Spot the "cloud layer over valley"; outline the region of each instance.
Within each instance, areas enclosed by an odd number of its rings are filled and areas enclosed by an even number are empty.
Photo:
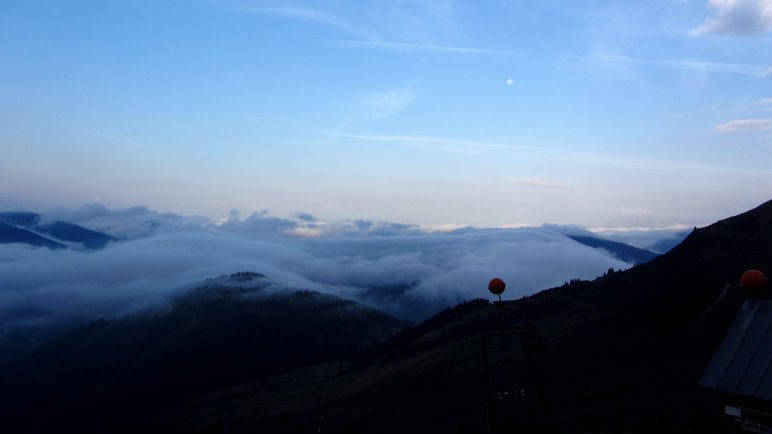
[[[154,306],[163,306],[171,297],[214,276],[242,271],[253,271],[267,275],[271,283],[265,290],[308,289],[331,293],[380,308],[402,318],[419,320],[446,306],[474,297],[487,297],[486,284],[491,277],[500,276],[509,283],[505,298],[515,298],[577,278],[591,279],[611,267],[618,269],[630,266],[604,252],[580,244],[549,228],[486,229],[464,228],[448,232],[428,232],[415,226],[367,221],[324,223],[303,212],[288,220],[258,213],[242,220],[235,211],[229,220],[222,222],[157,213],[141,206],[115,211],[94,204],[75,210],[50,213],[48,218],[67,220],[121,239],[98,251],[56,250],[13,244],[0,244],[0,335],[16,326],[35,326],[53,319],[114,317]]]

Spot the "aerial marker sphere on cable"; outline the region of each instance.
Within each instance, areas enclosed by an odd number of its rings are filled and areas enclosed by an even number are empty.
[[[500,278],[493,278],[489,283],[488,288],[491,293],[495,295],[499,295],[503,293],[505,289],[505,282]]]
[[[767,278],[761,271],[752,269],[744,272],[741,277],[740,280],[741,285],[751,290],[762,290],[766,287],[767,283]]]

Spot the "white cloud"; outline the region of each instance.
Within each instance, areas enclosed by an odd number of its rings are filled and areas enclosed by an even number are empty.
[[[218,225],[207,223],[198,225],[152,226],[157,232],[141,238],[115,243],[97,252],[58,251],[0,244],[0,335],[14,324],[51,319],[113,317],[152,306],[162,305],[172,296],[207,278],[240,271],[256,271],[269,276],[276,291],[290,288],[318,290],[335,294],[381,308],[402,317],[418,319],[465,299],[486,296],[485,283],[496,274],[509,282],[508,297],[515,298],[577,278],[593,278],[610,267],[623,268],[627,265],[600,251],[576,244],[554,231],[544,228],[498,229],[463,228],[446,232],[429,233],[415,226],[362,220],[332,223],[299,219],[283,219],[258,213],[244,220],[229,220]],[[113,230],[133,233],[140,216],[157,219],[161,214],[137,207],[133,212],[110,213]],[[289,235],[302,228],[317,230],[316,238]],[[88,216],[84,221],[95,222],[109,214],[101,211],[98,217]],[[121,227],[121,217],[126,218],[129,230]]]
[[[754,105],[762,107],[761,108],[761,110],[768,111],[772,111],[772,98],[763,98],[754,102]]]
[[[539,187],[547,188],[560,189],[570,189],[573,187],[571,185],[552,181],[535,178],[520,178],[513,180],[513,183],[520,185]]]
[[[87,204],[75,209],[56,209],[43,213],[42,222],[52,222],[58,220],[63,220],[82,225],[91,229],[108,233],[113,236],[123,239],[135,239],[166,232],[176,232],[192,228],[199,228],[209,223],[210,219],[206,217],[185,217],[172,213],[159,213],[151,210],[144,206],[136,206],[120,209],[109,209],[103,205],[94,203],[95,204]]]
[[[365,105],[372,110],[371,119],[377,119],[389,117],[400,111],[414,101],[417,95],[410,87],[403,89],[396,89],[380,92],[375,92],[365,95],[364,100]]]
[[[509,86],[513,85],[514,81],[514,80],[510,78],[506,80],[506,84]]]
[[[657,228],[637,227],[592,228],[592,232],[597,236],[616,241],[625,243],[640,248],[650,248],[660,241],[675,238],[681,238],[692,231],[693,227],[701,227],[705,225],[686,225],[678,224],[676,225],[666,225]]]
[[[714,130],[720,133],[728,133],[750,131],[767,131],[772,130],[772,119],[738,119],[740,120],[735,120],[715,126]]]
[[[714,13],[704,23],[692,31],[693,35],[698,36],[711,33],[724,35],[751,36],[760,34],[772,30],[772,0],[708,0],[708,7]]]

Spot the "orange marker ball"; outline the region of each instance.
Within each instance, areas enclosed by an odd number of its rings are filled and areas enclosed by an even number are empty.
[[[743,273],[740,279],[741,285],[751,290],[762,290],[766,287],[767,283],[767,279],[765,275],[760,271],[756,270],[748,270]]]
[[[498,278],[493,278],[489,283],[488,288],[491,293],[495,295],[499,295],[503,293],[505,289],[505,283],[502,279]]]

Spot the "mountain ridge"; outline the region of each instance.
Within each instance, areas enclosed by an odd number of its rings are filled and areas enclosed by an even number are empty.
[[[19,227],[13,226],[0,220],[0,244],[22,244],[37,247],[46,247],[52,249],[65,249],[68,247],[63,244],[42,236],[30,230]]]
[[[578,235],[565,235],[575,241],[593,248],[605,250],[613,256],[622,261],[632,264],[639,264],[647,262],[659,256],[658,254],[649,250],[635,247],[625,243],[603,239],[603,238]]]
[[[30,212],[0,212],[0,244],[10,244],[15,243],[24,244],[36,247],[45,247],[53,249],[63,249],[69,247],[64,243],[74,243],[82,245],[86,250],[95,250],[103,248],[110,242],[117,241],[117,238],[104,233],[88,229],[76,224],[59,220],[49,224],[39,224],[42,218],[41,214]]]
[[[624,271],[613,271],[592,281],[575,281],[508,303],[509,327],[537,326],[549,351],[535,354],[552,420],[557,432],[606,433],[624,426],[633,432],[713,432],[722,422],[716,395],[697,386],[697,380],[742,302],[742,294],[734,287],[741,272],[749,268],[772,270],[772,200],[746,212],[693,231],[681,245],[651,261]],[[479,307],[435,329],[418,331],[410,340],[387,342],[357,371],[344,379],[313,383],[313,367],[304,368],[303,376],[272,391],[251,389],[244,399],[200,401],[181,414],[186,423],[205,424],[230,413],[229,409],[240,408],[229,425],[232,432],[246,432],[261,421],[259,414],[314,410],[324,412],[330,432],[373,433],[411,431],[422,432],[486,432],[484,385],[481,377],[480,338],[476,337],[482,327],[497,330],[501,316],[497,307]],[[493,399],[491,432],[545,432],[549,430],[544,408],[536,397],[534,380],[517,341],[509,338],[509,352],[515,363],[502,363],[503,355],[498,340],[489,342],[494,395],[520,386],[527,390],[525,398]],[[272,404],[280,393],[294,403],[286,409]],[[501,375],[516,366],[518,383]],[[325,403],[311,405],[315,395],[327,396]],[[393,386],[379,386],[387,377]]]

